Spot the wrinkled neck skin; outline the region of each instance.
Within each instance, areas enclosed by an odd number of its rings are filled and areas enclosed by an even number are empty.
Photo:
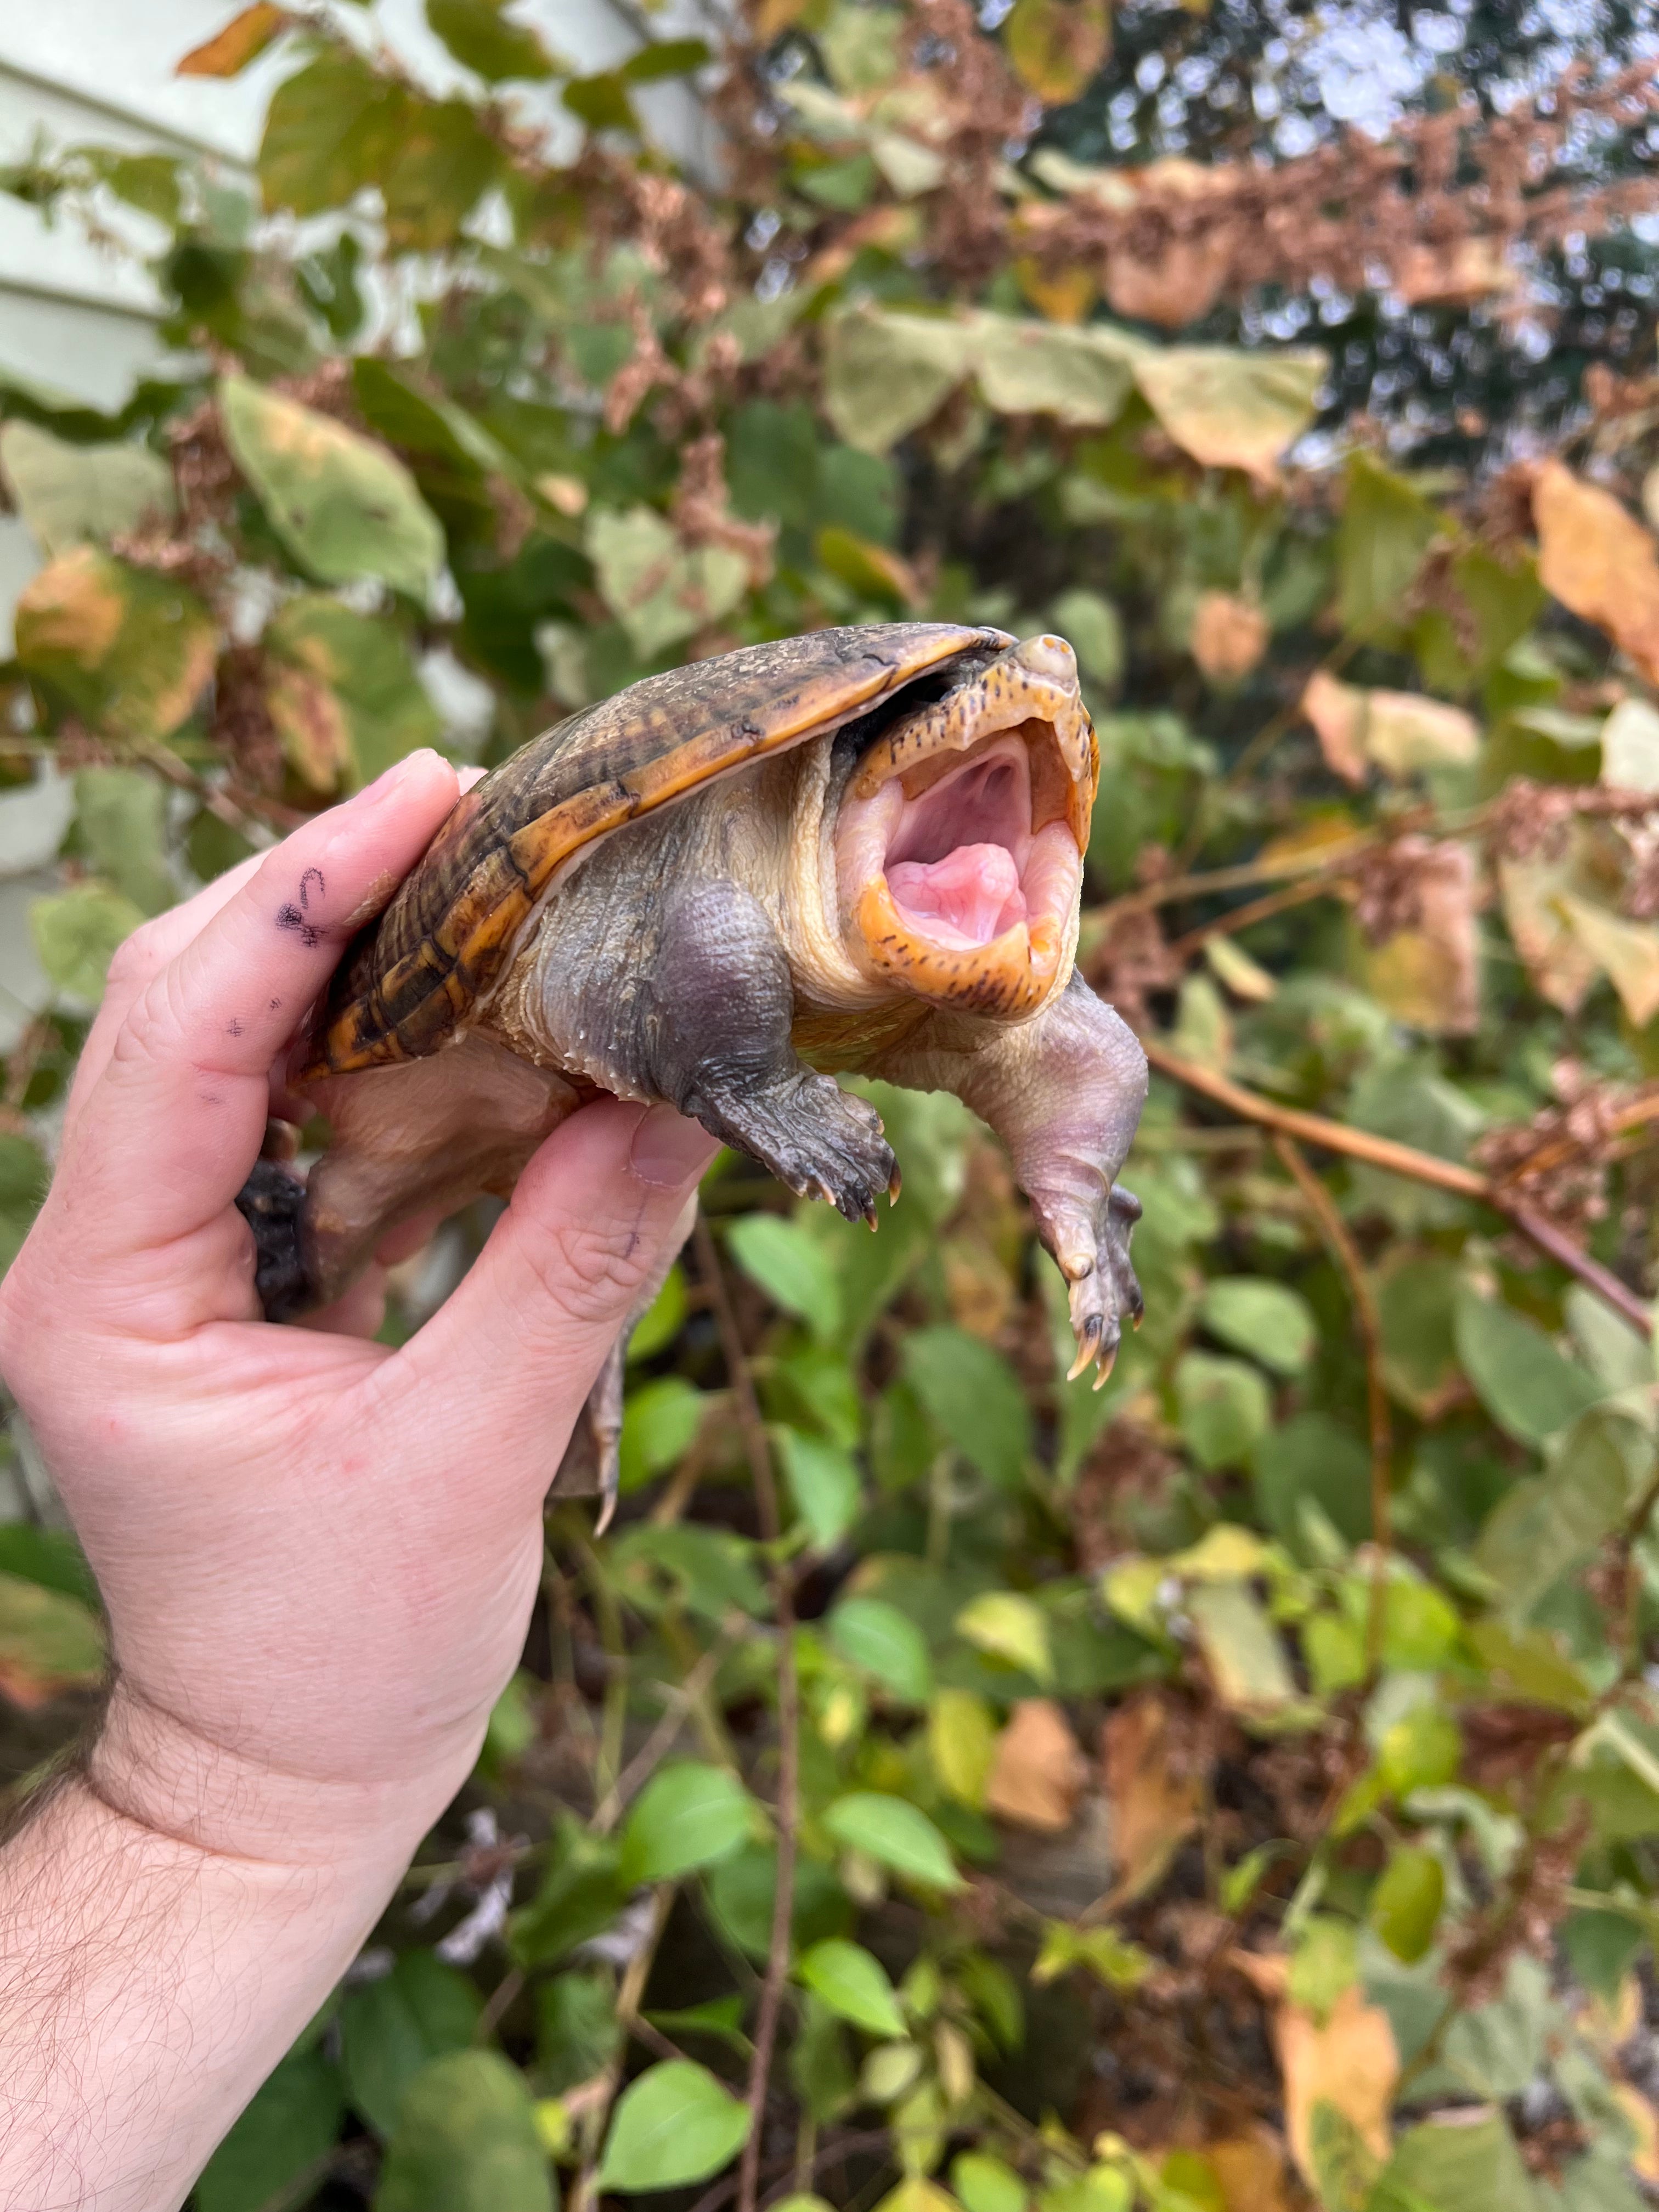
[[[800,997],[811,1006],[848,1011],[906,1000],[1002,1023],[1029,1020],[1064,991],[1076,952],[1081,872],[1098,761],[1092,732],[1078,693],[1075,659],[1060,640],[1030,640],[970,674],[945,698],[902,714],[860,750],[827,739],[778,764],[792,774],[786,934]]]

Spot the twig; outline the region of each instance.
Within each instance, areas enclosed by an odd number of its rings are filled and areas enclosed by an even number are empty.
[[[1360,854],[1384,842],[1382,832],[1365,831],[1328,846],[1212,870],[1168,877],[1122,894],[1085,915],[1085,925],[1098,932],[1122,915],[1259,884],[1346,873]]]
[[[737,1631],[724,1626],[715,1643],[703,1654],[681,1683],[671,1689],[664,1711],[642,1747],[612,1784],[589,1824],[596,1834],[606,1834],[626,1806],[675,1741],[686,1713],[705,1692],[734,1642]]]
[[[1530,1206],[1475,1171],[1399,1142],[1356,1129],[1322,1115],[1279,1106],[1224,1077],[1170,1051],[1160,1041],[1142,1036],[1141,1042],[1149,1063],[1172,1079],[1247,1119],[1295,1139],[1481,1203],[1500,1213],[1547,1255],[1606,1302],[1646,1339],[1653,1334],[1653,1316],[1647,1304],[1632,1290]]]
[[[775,1888],[767,1964],[758,2006],[747,2094],[750,2119],[738,2180],[738,2212],[756,2212],[763,2116],[789,1960],[793,1918],[798,1804],[798,1723],[793,1585],[775,1556],[782,1528],[771,1449],[719,1255],[706,1223],[699,1215],[694,1232],[699,1273],[714,1310],[753,1482],[763,1539],[774,1551],[769,1567],[777,1632],[779,1755],[776,1810],[778,1840]]]
[[[606,2118],[620,2083],[625,2057],[626,2037],[636,2026],[641,2001],[673,1902],[676,1885],[670,1882],[657,1886],[651,1928],[628,1966],[618,1990],[615,2016],[625,2034],[604,2071],[587,2124],[586,2146],[570,2201],[571,2212],[592,2212],[598,2200],[597,2174],[598,2159]]]
[[[1336,881],[1321,878],[1296,882],[1235,908],[1170,942],[1169,950],[1173,956],[1184,957],[1200,951],[1212,939],[1238,933],[1278,914],[1315,899],[1340,896]]]
[[[516,1966],[509,1970],[493,1990],[480,2015],[474,2036],[475,2042],[481,2045],[487,2044],[511,2005],[523,1990],[526,1982],[525,1971]]]
[[[1295,1182],[1347,1282],[1364,1360],[1370,1452],[1370,1504],[1373,1546],[1376,1551],[1367,1635],[1367,1668],[1373,1674],[1380,1664],[1384,1626],[1389,1556],[1392,1549],[1391,1483],[1393,1446],[1391,1419],[1382,1374],[1382,1336],[1379,1314],[1361,1256],[1329,1194],[1294,1140],[1280,1131],[1272,1139],[1275,1152]]]

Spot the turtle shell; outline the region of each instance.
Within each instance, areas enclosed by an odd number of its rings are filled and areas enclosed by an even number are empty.
[[[1013,641],[997,629],[919,623],[827,629],[751,647],[652,677],[550,728],[462,797],[381,916],[355,940],[334,979],[302,1080],[419,1057],[436,1050],[459,1030],[506,969],[523,927],[570,856],[629,822],[754,762],[824,734],[967,653],[1000,650]]]

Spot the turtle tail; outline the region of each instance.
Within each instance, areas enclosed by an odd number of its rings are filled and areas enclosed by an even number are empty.
[[[235,1202],[252,1232],[256,1254],[255,1285],[265,1318],[272,1322],[290,1320],[319,1303],[318,1290],[304,1261],[300,1231],[307,1188],[280,1162],[263,1158],[256,1162]]]

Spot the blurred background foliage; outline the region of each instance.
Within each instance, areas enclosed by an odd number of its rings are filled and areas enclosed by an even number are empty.
[[[540,2212],[605,2197],[901,2212],[1619,2211],[1659,2200],[1659,1748],[1653,1225],[1659,1105],[1659,379],[1654,374],[1651,38],[1632,10],[1575,59],[1564,19],[1475,8],[1388,25],[1232,6],[1109,15],[1103,0],[758,0],[718,44],[643,31],[631,61],[583,77],[501,0],[426,0],[460,88],[431,88],[382,43],[372,6],[297,12],[260,0],[181,66],[222,76],[283,42],[253,199],[201,163],[82,146],[16,167],[4,189],[114,237],[141,219],[171,302],[174,362],[107,416],[13,380],[0,388],[0,477],[43,556],[0,676],[0,769],[73,781],[58,884],[31,918],[54,996],[4,1065],[0,1232],[14,1251],[45,1186],[62,1094],[112,949],[134,926],[421,744],[483,763],[647,672],[816,624],[921,615],[1060,629],[1076,644],[1103,745],[1081,963],[1141,1031],[1158,1073],[1131,1167],[1147,1318],[1103,1394],[1065,1383],[1064,1297],[996,1147],[953,1100],[882,1093],[906,1188],[874,1240],[726,1157],[708,1180],[704,1225],[634,1341],[618,1524],[553,1499],[544,1599],[477,1772],[345,1982],[234,2129],[196,2191],[197,2211]],[[96,1595],[15,1421],[21,1519],[0,1527],[0,1689],[19,1786],[82,1716],[103,1658]],[[719,125],[717,169],[680,170],[640,132],[636,94],[690,78]],[[395,1344],[452,1288],[489,1223],[474,1214],[398,1272],[385,1329]],[[582,142],[556,162],[520,94],[552,87]]]

